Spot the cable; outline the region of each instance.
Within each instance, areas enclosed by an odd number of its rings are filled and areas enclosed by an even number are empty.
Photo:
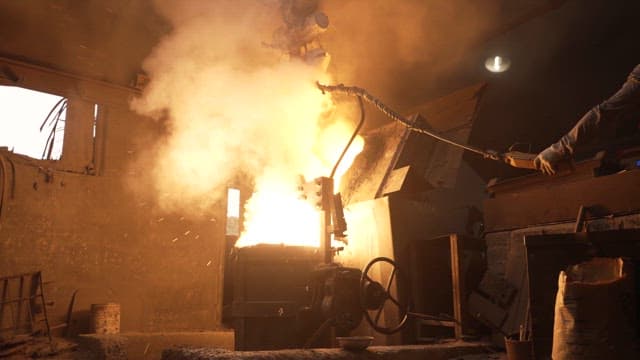
[[[424,134],[446,143],[483,156],[485,158],[498,161],[503,161],[502,157],[496,152],[492,150],[484,150],[473,147],[469,145],[459,143],[432,132],[423,128],[414,126],[412,122],[395,111],[386,105],[380,100],[369,93],[364,89],[357,87],[349,87],[342,84],[332,86],[328,85],[323,85],[317,82],[317,86],[323,93],[328,92],[337,92],[362,98],[375,106],[382,112],[390,118],[403,124],[411,130],[419,133]]]
[[[68,102],[66,98],[62,98],[56,103],[47,116],[40,127],[40,132],[44,128],[47,123],[48,122],[51,127],[50,133],[47,139],[45,146],[43,150],[42,159],[51,160],[52,153],[55,142],[56,141],[55,134],[58,130],[58,125],[61,120],[62,116],[66,110],[68,105]],[[58,109],[56,113],[52,116],[57,108]]]

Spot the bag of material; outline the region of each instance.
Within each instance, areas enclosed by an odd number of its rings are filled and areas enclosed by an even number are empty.
[[[590,261],[569,267],[559,275],[555,309],[552,358],[556,360],[575,359],[640,359],[635,344],[635,300],[632,273],[620,258],[595,258]]]

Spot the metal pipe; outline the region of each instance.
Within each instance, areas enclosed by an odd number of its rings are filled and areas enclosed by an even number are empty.
[[[365,111],[363,102],[361,98],[362,97],[358,97],[358,102],[360,109],[360,120],[350,139],[345,147],[342,152],[339,158],[334,166],[330,175],[330,178],[333,179],[336,171],[343,158],[363,125],[365,118]]]

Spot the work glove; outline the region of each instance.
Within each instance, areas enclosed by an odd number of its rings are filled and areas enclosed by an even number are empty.
[[[536,168],[544,173],[544,174],[551,175],[556,173],[558,165],[558,163],[565,159],[566,157],[565,153],[563,152],[558,144],[555,144],[550,146],[538,154],[534,160],[534,164]]]

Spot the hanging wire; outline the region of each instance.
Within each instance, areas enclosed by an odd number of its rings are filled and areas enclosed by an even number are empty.
[[[45,144],[41,158],[45,160],[52,160],[52,154],[56,139],[56,133],[64,130],[61,127],[59,130],[58,126],[60,122],[64,122],[63,116],[68,106],[68,99],[62,98],[54,105],[43,122],[40,127],[40,133],[47,126],[51,128],[49,135]]]

